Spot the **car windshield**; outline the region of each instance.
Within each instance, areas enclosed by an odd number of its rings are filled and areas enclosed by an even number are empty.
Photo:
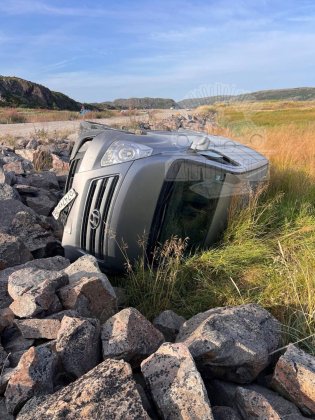
[[[224,180],[224,173],[213,168],[205,167],[185,163],[180,165],[180,167],[174,179],[167,180],[164,184],[158,205],[160,213],[160,226],[158,236],[158,242],[163,243],[172,236],[176,236],[180,238],[189,238],[188,243],[189,248],[198,248],[204,246],[211,223],[216,210],[222,187]]]

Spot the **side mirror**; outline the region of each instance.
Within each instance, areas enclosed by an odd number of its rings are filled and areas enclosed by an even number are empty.
[[[193,140],[192,144],[190,145],[190,149],[192,150],[201,151],[208,150],[210,143],[210,141],[208,137],[204,136],[205,137],[197,137],[197,138]]]

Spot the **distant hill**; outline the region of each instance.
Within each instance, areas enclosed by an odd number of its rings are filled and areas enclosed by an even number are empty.
[[[315,100],[315,88],[309,87],[269,90],[260,91],[238,95],[230,95],[214,96],[199,98],[189,98],[176,102],[172,99],[168,98],[153,98],[149,97],[122,99],[91,104],[84,104],[86,108],[93,110],[112,109],[163,109],[194,108],[201,105],[210,105],[219,102],[254,101],[269,101],[276,100],[299,101]],[[61,93],[52,91],[46,87],[39,84],[16,77],[12,77],[0,76],[0,108],[5,106],[12,107],[38,108],[79,111],[82,104]]]
[[[298,101],[302,101],[315,100],[315,88],[311,87],[300,87],[302,88],[280,89],[259,91],[238,95],[230,95],[214,96],[199,98],[188,98],[177,102],[181,108],[191,108],[203,105],[209,105],[213,104],[217,102],[227,102],[250,101],[266,101],[279,100]]]
[[[110,101],[94,104],[95,105],[101,108],[127,109],[131,108],[146,109],[160,109],[179,108],[178,104],[172,99],[164,98],[157,98],[146,97],[142,98],[117,99],[111,102]]]
[[[0,76],[0,106],[20,107],[31,108],[41,108],[61,110],[66,110],[79,111],[81,107],[81,104],[61,93],[52,91],[46,87],[20,78]]]

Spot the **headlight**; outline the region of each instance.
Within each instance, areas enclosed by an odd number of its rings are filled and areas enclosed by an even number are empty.
[[[125,141],[114,141],[104,155],[101,160],[101,166],[106,166],[121,163],[138,159],[150,156],[154,150],[152,148],[141,144]]]

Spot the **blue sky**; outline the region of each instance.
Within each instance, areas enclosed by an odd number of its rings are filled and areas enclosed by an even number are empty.
[[[305,86],[315,86],[315,0],[224,0],[220,1],[182,0],[124,0],[108,1],[92,0],[0,0],[0,74],[17,76],[43,84],[54,90],[61,91],[80,101],[96,101],[109,100],[120,97],[145,96],[171,97],[178,100],[185,97],[210,95],[222,92],[230,94],[263,89]]]

